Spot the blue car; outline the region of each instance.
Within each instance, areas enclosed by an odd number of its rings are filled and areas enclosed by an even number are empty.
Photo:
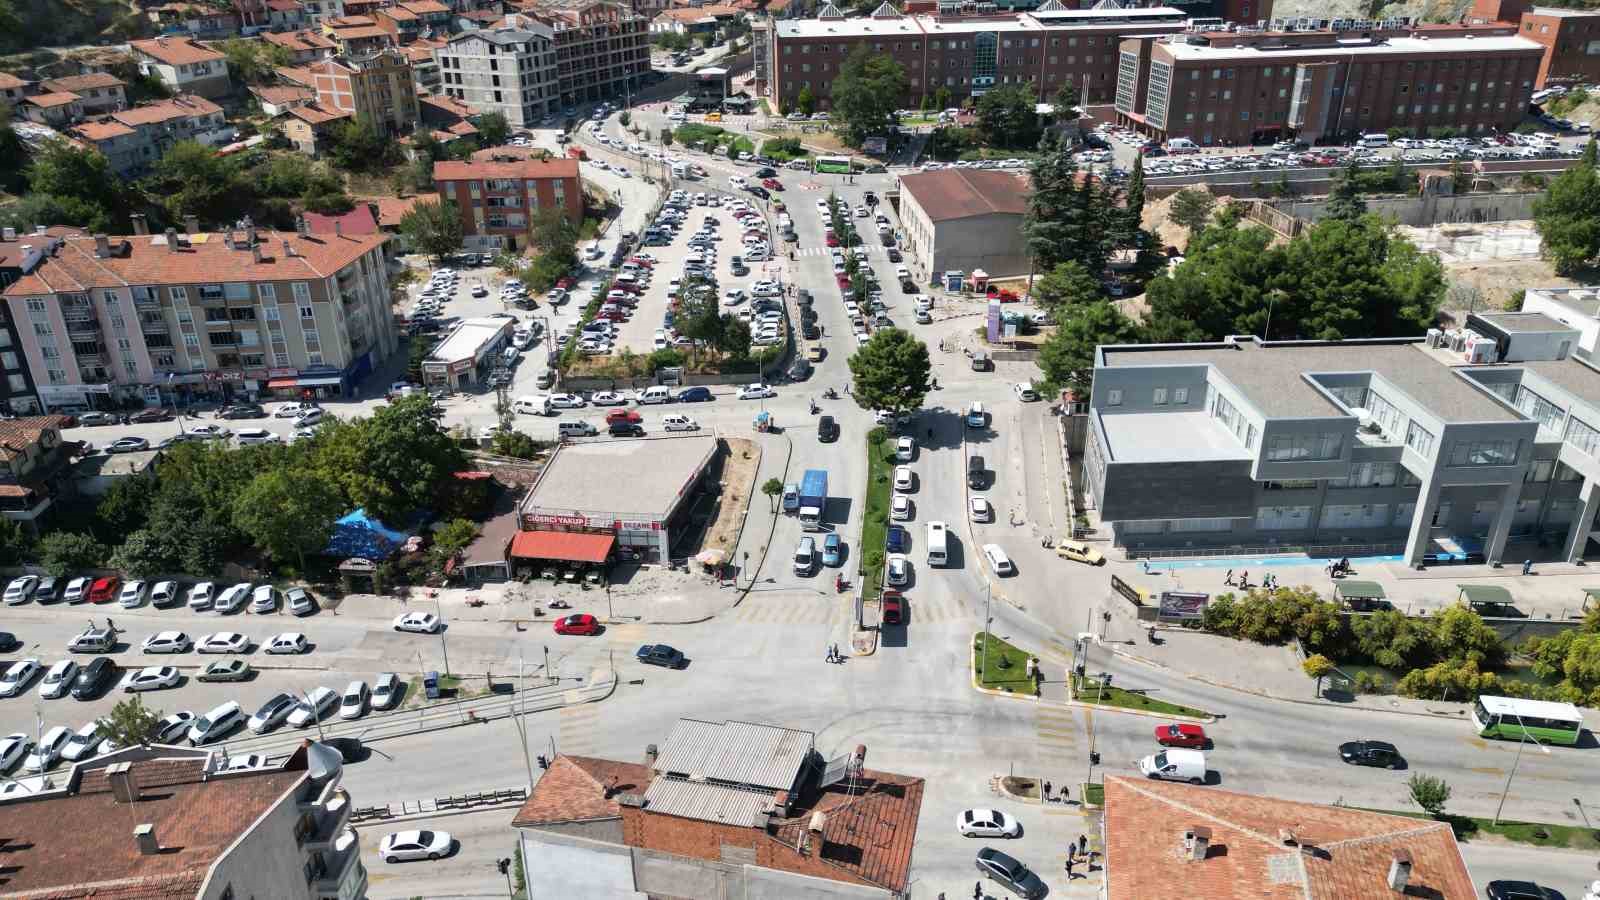
[[[713,396],[709,387],[701,386],[693,386],[684,389],[678,394],[677,398],[679,402],[708,402],[713,400]]]
[[[903,527],[896,525],[889,525],[886,543],[887,553],[904,553],[910,550],[910,535]]]
[[[830,533],[825,538],[823,545],[823,552],[822,561],[825,566],[835,567],[841,565],[842,549],[842,543],[838,533]]]

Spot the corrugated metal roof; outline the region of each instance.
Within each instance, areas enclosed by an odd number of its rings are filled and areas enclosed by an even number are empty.
[[[761,818],[763,809],[771,805],[774,798],[769,794],[760,793],[747,789],[685,781],[672,778],[656,778],[645,792],[646,808],[650,812],[719,823],[739,827],[755,827]]]
[[[814,745],[813,733],[772,726],[740,722],[715,723],[681,718],[663,745],[653,768],[658,773],[670,773],[693,779],[748,784],[776,790],[790,790]]]

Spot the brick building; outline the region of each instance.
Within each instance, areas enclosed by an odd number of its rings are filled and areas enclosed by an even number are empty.
[[[1442,129],[1470,135],[1512,130],[1522,119],[1537,77],[1543,49],[1504,26],[1423,26],[1358,30],[1276,30],[1198,31],[1160,38],[1128,38],[1121,43],[1116,102],[1117,120],[1159,140],[1183,136],[1203,145],[1247,145],[1292,135],[1304,141],[1343,140],[1396,127],[1423,137]]]
[[[318,104],[327,110],[343,112],[371,122],[382,132],[394,136],[409,136],[414,129],[420,115],[417,96],[409,59],[398,50],[387,49],[366,55],[328,59],[310,66]]]
[[[1600,83],[1600,9],[1574,9],[1530,6],[1527,0],[1476,0],[1466,17],[1469,22],[1495,22],[1516,24],[1519,34],[1546,48],[1536,87],[1542,88],[1549,84]]]
[[[653,896],[683,896],[687,885],[696,885],[695,896],[759,895],[822,898],[904,897],[910,883],[909,873],[925,784],[924,779],[864,769],[866,749],[829,761],[815,749],[813,734],[769,725],[680,719],[657,753],[651,744],[642,764],[562,755],[556,757],[512,822],[521,830],[520,849],[526,871],[540,871],[553,894],[573,893],[580,883],[587,894],[602,886],[627,897],[629,890]],[[574,867],[575,854],[582,854],[583,865]]]
[[[867,18],[845,18],[834,5],[825,3],[814,18],[775,20],[769,46],[767,97],[785,109],[791,109],[803,88],[809,88],[821,110],[831,106],[829,87],[844,61],[859,47],[893,58],[906,70],[909,92],[897,101],[900,107],[919,108],[925,100],[946,92],[950,106],[999,86],[1024,85],[1034,91],[1040,102],[1047,102],[1064,83],[1076,87],[1085,103],[1110,103],[1117,91],[1118,43],[1129,35],[1167,35],[1183,31],[1188,15],[1173,7],[1066,9],[1056,2],[1027,13],[993,14],[942,14],[902,13],[886,2]]]
[[[67,235],[53,254],[36,259],[1,295],[12,318],[29,326],[19,329],[19,345],[36,380],[38,395],[45,408],[98,406],[132,400],[154,404],[267,393],[341,395],[394,351],[397,341],[391,316],[383,235],[320,235],[269,232],[253,228],[206,234],[192,218],[185,234]]]
[[[487,160],[435,162],[434,180],[441,198],[455,202],[462,219],[465,247],[483,252],[501,249],[520,251],[529,247],[534,219],[542,210],[557,207],[575,227],[582,224],[583,197],[577,160],[565,158],[542,160],[497,155]]]

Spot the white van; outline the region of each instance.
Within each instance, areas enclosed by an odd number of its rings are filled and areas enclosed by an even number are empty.
[[[985,544],[982,548],[982,552],[995,576],[1008,576],[1014,574],[1015,569],[1004,550],[996,544]]]
[[[1166,147],[1166,151],[1172,154],[1185,154],[1197,152],[1199,148],[1192,140],[1182,137],[1169,138]]]
[[[1370,148],[1381,148],[1390,146],[1390,141],[1387,134],[1374,133],[1363,135],[1359,141],[1359,146]]]
[[[565,421],[558,423],[558,433],[562,438],[595,436],[598,432],[594,424],[581,420]]]
[[[686,164],[681,162],[672,163],[671,169],[673,177],[680,178],[688,178],[688,169]]]
[[[551,415],[553,411],[549,397],[544,395],[518,397],[512,406],[515,412],[521,414],[545,416]]]
[[[673,401],[673,395],[669,387],[662,385],[656,385],[648,388],[640,394],[638,402],[643,405],[669,403]]]
[[[222,738],[244,723],[246,719],[238,701],[229,701],[211,710],[193,723],[188,732],[188,737],[192,745],[200,746]]]
[[[1204,754],[1201,750],[1181,748],[1171,748],[1142,758],[1138,763],[1139,770],[1148,777],[1154,779],[1185,781],[1196,785],[1205,783],[1207,772]]]
[[[698,423],[689,416],[680,414],[662,416],[662,426],[665,431],[695,431],[699,429]]]
[[[797,575],[806,576],[811,574],[815,566],[815,542],[812,537],[808,536],[802,538],[797,547],[794,558],[794,570]]]

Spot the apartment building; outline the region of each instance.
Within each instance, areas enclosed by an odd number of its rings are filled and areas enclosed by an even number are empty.
[[[15,415],[38,412],[40,408],[33,377],[26,357],[21,350],[20,334],[9,309],[0,304],[0,412]],[[0,291],[22,277],[24,270],[34,268],[71,229],[61,227],[47,228],[41,226],[29,235],[8,227],[0,229]]]
[[[146,16],[156,32],[165,35],[180,35],[196,39],[217,40],[238,35],[241,23],[239,16],[231,7],[225,9],[196,3],[180,2],[170,2],[147,8]]]
[[[568,105],[625,96],[639,87],[642,76],[649,71],[648,20],[627,4],[605,0],[533,0],[523,6],[523,12],[553,28],[561,102]]]
[[[347,13],[344,17],[325,19],[322,24],[323,33],[336,44],[342,56],[362,56],[383,51],[396,45],[395,36],[383,28],[379,27],[374,18],[367,16],[351,15]]]
[[[469,161],[441,161],[434,164],[434,180],[441,199],[454,202],[461,216],[466,248],[484,253],[502,249],[520,251],[529,248],[533,220],[543,209],[558,208],[574,226],[582,224],[583,197],[577,160],[566,158],[545,160],[516,158],[509,155]]]
[[[396,136],[409,136],[417,123],[419,112],[416,90],[409,60],[399,50],[387,49],[370,55],[329,59],[309,66],[320,105],[325,109],[343,112],[371,121],[382,132]]]
[[[896,104],[914,108],[943,91],[952,105],[998,86],[1023,85],[1034,91],[1040,102],[1047,102],[1064,83],[1076,87],[1085,103],[1110,103],[1117,91],[1118,45],[1125,36],[1174,34],[1186,28],[1186,13],[1172,7],[1068,9],[1050,2],[1031,12],[1006,14],[978,13],[903,14],[886,2],[867,18],[846,18],[833,4],[824,4],[814,18],[778,20],[771,24],[768,99],[786,109],[792,108],[802,90],[808,88],[822,110],[831,107],[830,85],[846,59],[860,47],[893,58],[907,73],[908,91]]]
[[[223,146],[237,137],[237,130],[227,122],[222,107],[202,97],[189,95],[152,102],[87,121],[67,129],[67,134],[80,143],[100,151],[119,175],[128,176],[141,173],[158,160],[177,142],[191,140],[210,146]]]
[[[285,49],[289,54],[292,66],[300,66],[330,58],[338,53],[338,45],[318,30],[309,28],[292,31],[263,33],[260,38],[268,43]]]
[[[232,87],[224,54],[202,45],[193,39],[185,37],[160,37],[151,39],[131,41],[130,46],[142,74],[157,76],[167,88],[175,93],[190,93],[213,99],[228,94]]]
[[[119,110],[127,105],[124,81],[107,72],[92,72],[78,75],[43,80],[39,86],[45,91],[55,93],[69,93],[77,96],[83,115],[92,116]]]
[[[0,104],[14,107],[20,102],[34,83],[20,78],[10,73],[0,72]]]
[[[39,533],[39,521],[53,506],[56,495],[71,491],[72,458],[80,449],[76,443],[63,441],[61,430],[68,420],[62,416],[30,416],[0,420],[0,517],[18,523],[37,537]]]
[[[1264,30],[1200,31],[1159,38],[1129,38],[1121,43],[1116,104],[1118,121],[1160,140],[1182,136],[1204,145],[1244,145],[1292,135],[1304,141],[1343,140],[1396,128],[1424,137],[1438,128],[1472,135],[1512,129],[1521,121],[1538,76],[1543,49],[1505,26],[1378,26],[1384,23],[1349,23],[1349,27],[1294,30],[1278,22]]]
[[[1536,87],[1541,88],[1554,84],[1593,84],[1600,80],[1600,10],[1529,6],[1528,0],[1476,0],[1466,17],[1469,22],[1488,22],[1511,23],[1517,26],[1518,34],[1540,44],[1545,50]]]
[[[12,896],[49,897],[109,896],[209,900],[255,897],[283,900],[341,900],[365,896],[368,876],[360,858],[360,838],[350,823],[353,807],[348,792],[341,786],[342,770],[337,750],[306,741],[279,765],[228,772],[223,751],[159,745],[121,749],[46,776],[19,779],[25,789],[7,793],[0,806],[9,831],[7,893]]]
[[[441,70],[436,53],[447,45],[447,38],[430,38],[422,37],[402,46],[401,50],[406,56],[412,67],[413,82],[420,99],[420,95],[439,93],[442,89]]]
[[[1221,548],[1269,551],[1299,548],[1339,557],[1399,553],[1409,566],[1447,559],[1499,561],[1546,555],[1533,544],[1555,547],[1570,562],[1584,558],[1600,505],[1600,369],[1575,355],[1580,333],[1542,313],[1469,314],[1464,330],[1411,339],[1266,342],[1246,335],[1211,344],[1104,346],[1097,349],[1084,459],[1089,496],[1119,546],[1136,556]],[[1511,541],[1525,543],[1513,555],[1506,550]]]
[[[450,8],[437,0],[403,0],[376,9],[372,15],[378,25],[393,34],[399,43],[406,44],[426,35],[443,35],[449,32],[451,15]]]
[[[178,403],[274,392],[340,397],[394,351],[397,342],[391,313],[382,235],[320,235],[267,232],[249,225],[232,231],[204,233],[192,218],[185,234],[69,235],[54,252],[30,267],[0,295],[19,327],[21,348],[36,379],[40,401],[46,409],[97,406],[96,400]]]
[[[560,108],[560,99],[555,30],[551,25],[528,16],[512,14],[496,26],[458,34],[433,53],[438,62],[441,92],[485,112],[499,112],[514,129],[530,128]]]

